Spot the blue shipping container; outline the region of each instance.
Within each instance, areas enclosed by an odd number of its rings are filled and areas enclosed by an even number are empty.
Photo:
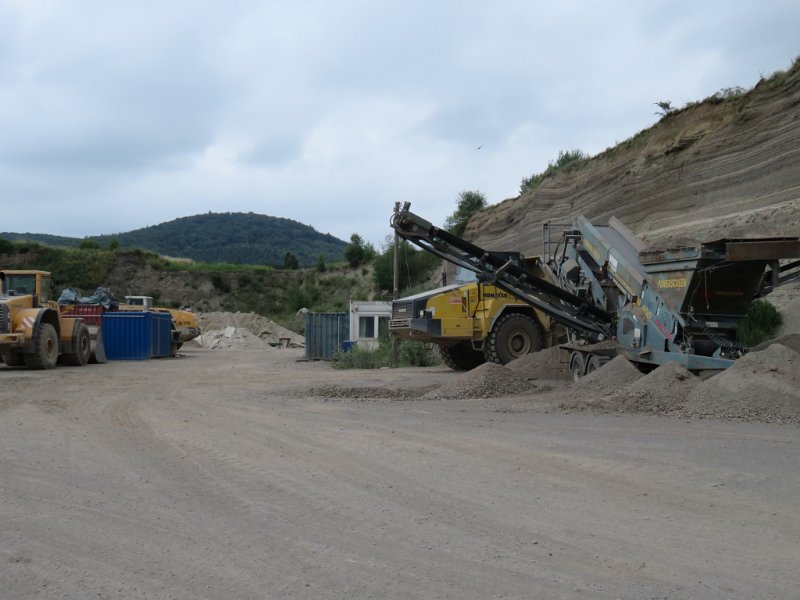
[[[310,360],[331,360],[334,354],[342,348],[342,342],[350,339],[350,332],[349,313],[306,313],[305,318],[305,328],[306,348],[305,357]]]
[[[171,315],[167,313],[149,312],[134,312],[120,311],[104,313],[102,327],[105,350],[108,360],[141,360],[171,355],[172,335]]]

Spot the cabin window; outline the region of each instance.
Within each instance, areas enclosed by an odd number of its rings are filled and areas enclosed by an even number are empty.
[[[635,328],[635,325],[632,319],[625,317],[622,322],[622,332],[624,335],[628,335],[632,334]]]
[[[359,316],[359,338],[376,338],[375,325],[375,316]]]

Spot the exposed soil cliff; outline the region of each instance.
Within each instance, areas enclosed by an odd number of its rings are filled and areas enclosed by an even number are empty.
[[[706,240],[757,235],[800,235],[800,60],[790,70],[762,81],[747,93],[725,100],[711,98],[665,116],[656,125],[590,159],[582,169],[546,178],[536,190],[500,203],[476,215],[468,225],[465,236],[481,246],[496,249],[518,249],[530,255],[542,253],[542,222],[565,223],[580,213],[601,224],[614,214],[652,246],[662,246],[694,239]]]

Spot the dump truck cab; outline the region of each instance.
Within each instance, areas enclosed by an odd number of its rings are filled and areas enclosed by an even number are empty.
[[[154,305],[153,298],[149,296],[125,296],[126,304],[136,307],[140,310],[145,311],[153,309]]]
[[[200,335],[201,331],[197,318],[190,310],[156,307],[153,297],[141,295],[125,295],[126,304],[120,305],[120,310],[130,310],[164,312],[170,313],[172,321],[173,331],[173,338],[175,350],[179,349],[184,343],[193,339]]]
[[[445,363],[452,368],[459,370],[469,370],[487,361],[505,364],[524,355],[552,345],[550,320],[545,314],[489,281],[482,280],[474,271],[461,267],[457,270],[454,284],[393,301],[389,330],[397,338],[417,340],[436,344]],[[530,271],[542,271],[538,259],[526,259],[520,252],[494,252],[497,257]]]
[[[34,369],[46,369],[54,367],[59,360],[66,364],[81,366],[88,362],[92,350],[88,328],[80,319],[61,316],[53,296],[52,278],[49,272],[37,270],[1,270],[0,275],[0,356],[8,366],[24,366]]]

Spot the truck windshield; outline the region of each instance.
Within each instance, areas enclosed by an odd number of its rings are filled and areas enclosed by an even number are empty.
[[[6,275],[6,283],[5,287],[9,295],[19,295],[36,294],[36,279],[35,275]]]
[[[455,277],[455,283],[459,284],[463,284],[472,282],[477,280],[477,276],[475,272],[464,267],[459,266],[456,272]]]

